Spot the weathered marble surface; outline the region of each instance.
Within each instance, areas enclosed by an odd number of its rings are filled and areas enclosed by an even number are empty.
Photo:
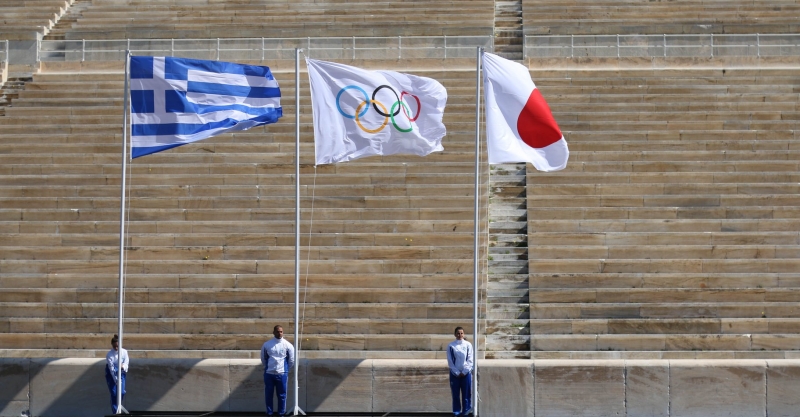
[[[627,416],[713,417],[718,416],[795,416],[800,403],[800,359],[756,360],[543,360],[483,360],[479,362],[480,414],[487,416]],[[427,411],[448,412],[450,405],[446,360],[352,359],[305,359],[300,361],[299,404],[306,411]],[[262,411],[264,406],[263,371],[259,361],[250,359],[133,359],[128,377],[128,395],[124,403],[131,410]],[[107,414],[110,410],[110,398],[104,380],[104,360],[85,358],[51,359],[46,358],[24,359],[0,358],[0,416],[18,416],[25,412],[34,417],[64,417]],[[294,390],[290,387],[289,407],[294,404]]]

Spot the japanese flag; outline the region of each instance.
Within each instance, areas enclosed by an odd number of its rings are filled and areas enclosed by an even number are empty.
[[[567,144],[553,117],[548,105],[533,82],[527,68],[519,64],[490,53],[483,53],[485,108],[488,151],[490,164],[521,162],[530,162],[539,171],[557,171],[565,168],[569,155]]]

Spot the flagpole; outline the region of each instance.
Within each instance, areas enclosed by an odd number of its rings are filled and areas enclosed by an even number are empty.
[[[123,121],[121,182],[120,227],[119,274],[118,297],[118,339],[117,378],[117,410],[116,414],[122,414],[122,360],[123,338],[123,304],[124,296],[123,292],[124,282],[124,262],[125,216],[125,200],[127,157],[128,104],[129,73],[130,59],[130,51],[126,49],[124,90],[123,103]]]
[[[479,202],[480,138],[480,85],[481,63],[482,48],[477,46],[476,79],[476,100],[475,157],[474,211],[474,249],[473,304],[473,323],[474,351],[472,387],[472,407],[474,416],[478,417],[478,373],[479,331],[478,316],[479,266],[478,260],[479,254]]]
[[[294,334],[295,347],[294,386],[294,406],[293,415],[305,414],[299,406],[299,378],[298,378],[300,363],[299,356],[300,350],[299,327],[300,314],[299,309],[300,296],[299,292],[300,288],[300,185],[300,88],[299,66],[300,53],[303,49],[295,48],[295,133],[296,137],[295,158],[295,174],[296,184],[295,195],[296,199],[295,212],[295,290],[294,315],[295,319]]]

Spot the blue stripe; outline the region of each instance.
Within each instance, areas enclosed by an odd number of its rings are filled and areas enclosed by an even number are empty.
[[[131,110],[132,113],[154,113],[155,111],[154,90],[130,90]]]
[[[239,104],[235,104],[220,106],[204,105],[191,102],[186,98],[186,93],[182,91],[165,91],[165,111],[172,113],[188,113],[205,114],[222,111],[239,111],[243,113],[256,116],[268,113],[281,108],[267,107],[253,107]]]
[[[131,159],[150,154],[155,153],[162,151],[180,146],[187,143],[176,143],[174,144],[166,145],[162,146],[150,147],[132,147],[131,154]]]
[[[153,79],[153,57],[149,56],[131,56],[130,61],[130,79]]]
[[[222,128],[233,129],[242,124],[248,127],[254,127],[260,125],[274,123],[282,116],[282,109],[265,109],[269,111],[259,116],[243,120],[229,119],[201,124],[166,123],[162,124],[132,124],[131,129],[131,133],[133,137],[138,136],[177,135],[189,135],[199,133],[204,131]],[[218,132],[214,134],[219,134],[223,132]]]
[[[263,77],[269,80],[273,80],[274,78],[269,68],[265,66],[256,66],[217,61],[212,61],[181,58],[165,57],[165,79],[188,80],[188,70],[195,70],[214,73],[224,73],[259,77]]]
[[[196,82],[190,81],[187,85],[187,92],[200,93],[253,98],[277,98],[281,97],[279,88],[271,87],[261,87],[241,86],[212,83]]]

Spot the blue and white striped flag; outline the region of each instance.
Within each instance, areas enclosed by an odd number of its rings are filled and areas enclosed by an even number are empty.
[[[130,61],[131,135],[131,157],[135,158],[197,141],[230,131],[239,131],[266,124],[275,123],[282,115],[279,86],[268,67],[213,61],[167,57],[134,56]]]

